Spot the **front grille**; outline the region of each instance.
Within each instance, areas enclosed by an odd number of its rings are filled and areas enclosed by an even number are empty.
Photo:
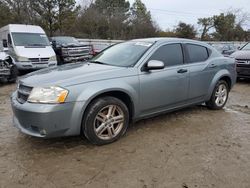
[[[34,62],[48,62],[49,60],[49,58],[29,58],[29,61]]]
[[[29,58],[29,61],[35,62],[39,62],[39,58]]]
[[[17,94],[17,100],[21,103],[23,104],[24,103],[27,101],[30,94],[32,90],[32,87],[23,85],[24,84],[19,84],[19,86]]]
[[[68,48],[68,52],[69,56],[85,56],[90,54],[91,50],[91,48],[89,47],[80,47],[78,48]]]
[[[250,59],[236,59],[237,64],[250,64]]]
[[[40,60],[41,62],[45,62],[49,61],[49,58],[41,58]]]

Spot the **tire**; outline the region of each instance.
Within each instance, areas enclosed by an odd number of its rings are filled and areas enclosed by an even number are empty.
[[[90,104],[85,113],[83,120],[82,127],[82,131],[87,139],[93,144],[98,145],[102,145],[109,144],[118,140],[122,136],[124,135],[127,130],[129,123],[129,112],[127,106],[120,100],[116,98],[112,97],[103,97],[95,100]]]
[[[14,65],[13,65],[10,70],[11,75],[10,76],[8,79],[8,82],[11,83],[15,83],[19,74],[20,74],[16,66]]]
[[[213,93],[209,101],[206,102],[207,107],[210,109],[215,110],[219,110],[223,108],[226,104],[228,99],[229,91],[229,87],[227,82],[223,80],[219,80],[214,89]]]

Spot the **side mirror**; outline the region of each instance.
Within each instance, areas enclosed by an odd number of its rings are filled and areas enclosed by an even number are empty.
[[[6,39],[3,39],[2,44],[3,42],[3,47],[6,48],[8,48],[8,44]]]
[[[149,71],[150,70],[158,70],[166,68],[165,67],[165,66],[164,62],[156,60],[150,60],[146,65],[145,70]]]
[[[53,48],[56,48],[56,44],[57,45],[55,40],[52,40],[51,44]]]

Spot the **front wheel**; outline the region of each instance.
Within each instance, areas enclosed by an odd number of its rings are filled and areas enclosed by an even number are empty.
[[[206,104],[208,107],[209,108],[214,110],[218,110],[222,109],[225,105],[228,99],[229,91],[229,87],[226,81],[222,80],[220,80],[216,85],[212,95],[210,99]]]
[[[127,106],[120,100],[116,98],[112,97],[102,97],[104,98],[99,98],[93,101],[88,108],[85,113],[86,114],[83,120],[82,131],[88,140],[92,143],[98,145],[102,145],[111,143],[119,139],[126,131],[128,127],[129,121],[129,112]]]

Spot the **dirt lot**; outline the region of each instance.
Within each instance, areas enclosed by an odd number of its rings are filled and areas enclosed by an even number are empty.
[[[139,122],[132,126],[125,137],[113,144],[101,147],[93,146],[78,137],[44,140],[23,135],[12,127],[12,116],[9,99],[9,94],[15,89],[14,85],[0,86],[0,187],[90,187],[112,187],[117,188],[122,187],[149,188],[158,187],[181,188],[206,187],[227,188],[250,188],[250,82],[240,82],[234,88],[230,95],[230,99],[225,109],[220,111],[211,111],[201,106],[189,108],[184,110]]]

